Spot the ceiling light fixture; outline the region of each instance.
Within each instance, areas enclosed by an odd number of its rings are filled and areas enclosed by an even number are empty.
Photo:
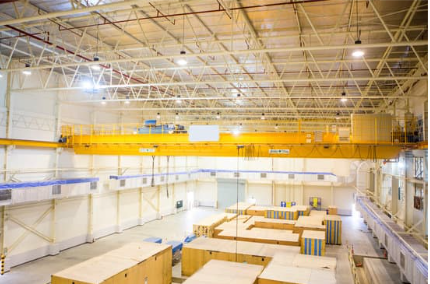
[[[336,119],[339,120],[340,118],[340,112],[337,112],[336,115]]]
[[[180,114],[176,113],[175,118],[177,121],[179,119],[179,115]]]
[[[275,127],[275,129],[278,129],[278,124],[276,124]]]
[[[22,73],[23,74],[27,76],[31,75],[32,74],[31,70],[23,70]],[[27,68],[31,67],[30,66],[30,64],[26,63],[25,66]]]
[[[341,95],[343,97],[339,100],[341,100],[341,102],[346,102],[347,100],[346,96],[346,92],[344,90]]]
[[[261,120],[265,120],[265,115],[266,114],[262,113]]]
[[[358,11],[358,1],[356,1],[356,26],[357,38],[355,42],[356,45],[360,45],[361,44],[360,35],[361,31],[359,29],[359,23],[358,16],[359,18]],[[352,52],[352,56],[357,57],[361,57],[364,55],[364,51],[359,48],[357,48]]]
[[[178,94],[176,101],[177,104],[181,104],[182,102],[181,98]]]
[[[217,119],[220,119],[220,113],[218,112],[216,116]]]
[[[239,92],[236,96],[236,103],[238,104],[242,101],[240,99],[241,95]]]
[[[96,63],[90,67],[92,68],[92,69],[96,71],[100,71],[101,69],[100,65],[97,63],[99,60],[100,59],[96,56],[94,56],[93,61]]]
[[[177,60],[177,64],[181,66],[186,66],[188,63],[185,57],[182,57]],[[186,53],[183,49],[180,53],[182,56],[186,55]]]
[[[101,103],[102,105],[106,105],[106,98],[104,97],[102,97],[102,102]]]
[[[159,119],[161,118],[160,113],[157,113],[157,114],[156,118]]]
[[[236,136],[240,135],[240,130],[238,129],[234,129],[233,131],[233,135]]]
[[[125,104],[130,104],[129,97],[127,94]]]

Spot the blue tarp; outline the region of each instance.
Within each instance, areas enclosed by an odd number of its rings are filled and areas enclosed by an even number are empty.
[[[305,172],[283,171],[268,171],[246,170],[239,170],[238,173],[259,173],[278,174],[282,174],[313,175],[325,175],[336,176],[335,174],[328,172]],[[230,170],[212,169],[200,169],[198,170],[194,170],[187,172],[182,171],[182,172],[160,173],[153,174],[155,175],[153,176],[182,175],[201,173],[215,172],[220,173],[234,173],[238,171],[234,170]],[[110,179],[120,180],[132,178],[152,177],[152,174],[141,174],[137,175],[126,175],[120,176],[114,175],[110,176]]]
[[[70,184],[83,183],[98,182],[100,178],[77,178],[75,179],[64,179],[56,180],[40,181],[26,182],[22,182],[6,183],[0,184],[0,190],[11,189],[21,188],[38,187],[54,185]]]

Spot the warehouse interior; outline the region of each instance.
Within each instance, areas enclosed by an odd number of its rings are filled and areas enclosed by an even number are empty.
[[[17,284],[114,284],[198,283],[315,284],[428,283],[428,1],[420,0],[151,0],[0,0],[0,283]]]

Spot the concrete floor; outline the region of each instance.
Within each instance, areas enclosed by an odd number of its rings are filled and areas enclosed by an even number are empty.
[[[192,232],[192,225],[195,221],[220,211],[208,208],[195,208],[192,210],[184,211],[174,215],[167,216],[160,220],[153,221],[142,226],[138,226],[127,230],[120,234],[115,234],[102,238],[91,244],[85,244],[66,250],[55,256],[49,256],[12,268],[11,271],[0,277],[0,284],[27,284],[31,281],[34,284],[45,284],[50,282],[50,275],[65,268],[119,247],[128,242],[135,241],[140,241],[145,238],[155,236],[163,238],[163,242],[171,240],[183,240],[185,236]],[[350,217],[342,217],[343,221],[342,237],[343,245],[339,246],[326,245],[326,256],[337,257],[337,267],[336,276],[338,284],[354,284],[348,260],[348,251],[346,245],[354,244],[354,247],[366,251],[370,254],[380,254],[379,250],[376,246],[376,242],[367,231],[362,219],[355,216]],[[179,264],[173,268],[173,277],[180,277],[181,270]]]

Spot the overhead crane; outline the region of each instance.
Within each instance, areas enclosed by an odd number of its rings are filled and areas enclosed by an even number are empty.
[[[188,134],[184,133],[162,134],[89,134],[67,135],[65,146],[73,148],[76,154],[109,155],[133,155],[156,156],[185,156],[262,157],[285,158],[344,158],[367,159],[391,159],[397,157],[402,150],[418,148],[418,144],[403,142],[402,143],[369,141],[357,143],[351,142],[339,142],[337,136],[331,132],[323,133],[321,142],[315,142],[314,133],[300,132],[292,133],[220,133],[219,141],[205,142],[190,142]]]

